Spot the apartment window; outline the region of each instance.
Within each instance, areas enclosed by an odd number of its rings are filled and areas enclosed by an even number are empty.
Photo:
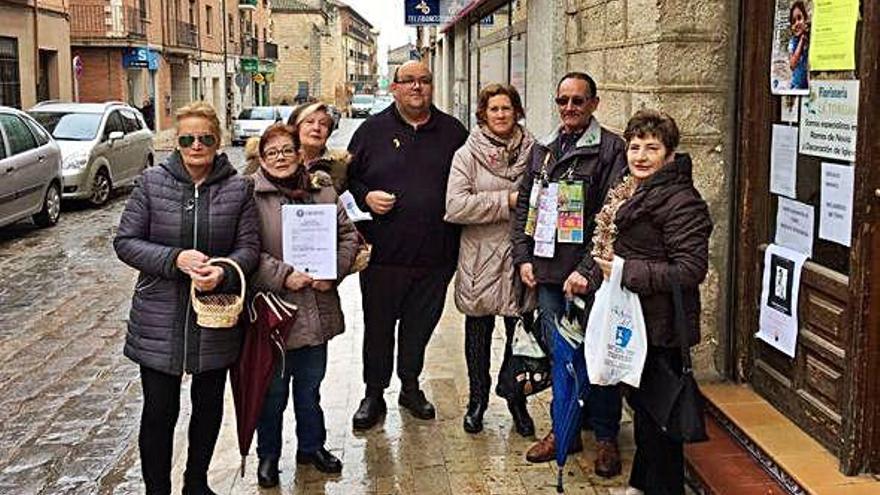
[[[190,0],[188,10],[188,15],[189,23],[191,24],[195,24],[195,4],[194,0]]]
[[[0,37],[0,105],[10,106],[17,108],[21,108],[21,93],[20,89],[21,85],[19,70],[18,46],[16,38]]]
[[[205,25],[206,33],[209,36],[213,34],[212,24],[213,14],[213,6],[205,6],[205,13],[206,21]]]
[[[232,14],[228,14],[228,18],[227,22],[228,26],[228,38],[234,40],[235,38],[235,25],[234,18]]]
[[[199,88],[200,80],[196,77],[191,77],[191,101],[196,101],[200,100],[199,94],[200,94]]]

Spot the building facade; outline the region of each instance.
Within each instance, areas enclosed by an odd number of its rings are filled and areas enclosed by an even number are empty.
[[[787,106],[801,106],[801,116],[784,117],[782,97],[772,94],[770,80],[774,22],[788,22],[788,5],[782,14],[775,13],[775,2],[753,0],[611,1],[541,0],[469,0],[449,23],[435,29],[435,35],[425,36],[436,81],[437,104],[471,126],[479,88],[490,82],[508,82],[524,93],[527,126],[539,137],[554,129],[559,119],[554,99],[558,79],[568,71],[586,71],[597,80],[600,103],[596,116],[606,127],[620,134],[631,115],[643,107],[665,110],[676,119],[683,134],[680,150],[693,155],[695,185],[709,204],[715,226],[710,245],[710,271],[701,288],[703,341],[694,349],[695,365],[701,379],[739,382],[773,406],[836,457],[844,474],[880,470],[880,380],[875,376],[880,362],[879,249],[877,199],[880,195],[877,167],[868,166],[878,157],[876,129],[869,120],[878,104],[878,73],[875,62],[880,38],[880,3],[860,1],[852,69],[814,73],[808,95]],[[801,278],[796,347],[793,358],[758,338],[765,247],[779,240],[777,225],[786,221],[780,203],[791,200],[816,214],[807,225],[811,254]],[[770,184],[774,133],[779,125],[800,128],[800,139],[817,140],[828,134],[815,130],[816,100],[828,94],[845,94],[855,83],[860,89],[851,107],[828,105],[853,120],[845,126],[851,133],[833,138],[854,145],[848,159],[798,148],[793,191],[784,199]],[[853,206],[844,222],[853,233],[833,241],[823,237],[823,174],[831,167],[854,167]],[[834,90],[817,90],[822,81]],[[710,410],[724,409],[711,403]]]
[[[70,26],[66,1],[61,0],[23,0],[19,1],[0,2],[0,105],[27,109],[39,101],[54,99],[68,100],[72,98],[73,84],[73,74],[70,51]],[[36,84],[26,83],[33,80]]]
[[[194,100],[205,100],[216,107],[224,129],[242,107],[268,100],[268,88],[274,69],[275,48],[270,39],[268,3],[256,0],[70,0],[72,53],[82,64],[82,71],[77,81],[78,99],[84,102],[123,101],[140,108],[148,101],[153,102],[157,130],[172,127],[174,110]]]
[[[387,54],[387,76],[389,80],[392,80],[394,74],[399,66],[410,60],[416,60],[420,57],[419,52],[413,43],[408,43],[395,48],[389,48]],[[440,71],[439,74],[444,74],[446,71]],[[442,39],[440,43],[442,47]]]

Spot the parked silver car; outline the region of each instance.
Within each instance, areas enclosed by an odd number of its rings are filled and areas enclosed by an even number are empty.
[[[103,205],[109,199],[112,188],[132,184],[145,168],[151,166],[154,160],[153,135],[146,125],[142,115],[138,110],[121,102],[95,103],[61,103],[52,102],[39,104],[29,110],[30,114],[48,130],[59,144],[63,158],[63,199],[86,199],[96,206]]]
[[[61,166],[61,152],[58,145],[51,137],[47,131],[25,113],[12,108],[0,106],[0,226],[4,226],[29,217],[39,226],[47,227],[56,224],[60,215],[62,173]]]
[[[232,145],[242,145],[251,137],[258,137],[271,125],[282,120],[281,114],[277,107],[261,106],[244,108],[233,122],[233,126]]]

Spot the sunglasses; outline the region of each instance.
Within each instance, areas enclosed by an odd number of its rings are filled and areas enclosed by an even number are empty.
[[[576,106],[582,106],[587,102],[589,98],[585,98],[580,96],[575,96],[571,97],[565,96],[559,96],[555,98],[556,104],[560,106],[564,106],[568,105],[569,101]]]
[[[204,135],[182,135],[178,136],[178,143],[180,147],[187,148],[191,147],[196,141],[198,141],[205,146],[209,147],[213,147],[217,143],[217,139],[214,135],[210,134]]]

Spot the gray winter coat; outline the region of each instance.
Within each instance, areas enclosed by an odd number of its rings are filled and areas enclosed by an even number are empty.
[[[260,254],[259,225],[250,182],[238,176],[224,154],[218,154],[208,177],[197,189],[181,162],[179,154],[175,153],[161,165],[147,170],[133,191],[123,212],[114,245],[119,259],[140,271],[133,296],[124,353],[138,364],[169,374],[195,373],[227,367],[238,357],[242,329],[203,329],[196,324],[190,301],[190,278],[175,267],[177,256],[185,249],[196,249],[211,257],[228,257],[236,260],[247,275],[256,268]],[[226,268],[224,282],[218,291],[231,292],[240,288],[237,274]]]

